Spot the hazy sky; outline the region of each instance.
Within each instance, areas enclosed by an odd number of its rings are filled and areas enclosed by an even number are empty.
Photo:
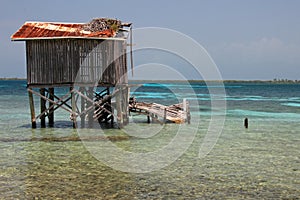
[[[133,22],[135,28],[146,27],[162,27],[176,30],[190,36],[206,49],[217,65],[224,79],[270,79],[277,78],[300,79],[300,1],[294,0],[207,0],[181,1],[169,0],[151,1],[135,0],[119,1],[115,0],[111,1],[79,1],[75,0],[69,1],[53,0],[49,1],[37,0],[18,1],[14,0],[2,0],[0,10],[0,77],[25,77],[25,57],[24,42],[10,42],[10,36],[26,21],[85,22],[89,22],[92,18],[101,17],[119,18],[123,21]]]

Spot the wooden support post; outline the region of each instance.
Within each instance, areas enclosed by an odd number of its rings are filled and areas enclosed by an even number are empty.
[[[167,108],[164,108],[164,114],[163,123],[166,123],[167,119],[166,121],[167,112]]]
[[[189,103],[186,99],[185,97],[183,100],[183,110],[186,115],[186,121],[189,125],[190,123],[190,118],[191,120],[190,112]]]
[[[48,118],[49,122],[48,122],[50,127],[53,127],[54,123],[54,106],[52,105],[54,105],[50,100],[49,102],[49,111]],[[54,88],[49,88],[49,99],[53,101],[54,101]]]
[[[122,105],[122,101],[121,103],[122,99],[122,86],[116,96],[116,101],[117,117],[117,121],[119,128],[123,128],[123,120]]]
[[[30,110],[31,114],[31,118],[32,128],[36,128],[36,124],[35,113],[34,104],[33,95],[29,90],[28,92],[29,98]]]
[[[190,123],[191,117],[190,113],[190,109],[188,105],[187,112],[187,121],[189,125]]]
[[[111,126],[113,129],[114,123],[114,117],[112,113],[110,117],[111,119],[110,120]],[[114,113],[112,105],[111,97],[109,100],[110,101],[108,101],[111,108],[111,112]],[[107,95],[110,95],[110,87],[107,87]]]
[[[248,118],[245,118],[244,121],[244,126],[247,130],[248,128]]]
[[[85,108],[85,100],[81,95],[81,113],[85,110],[86,106]],[[86,114],[82,114],[81,117],[81,128],[84,128],[85,126],[85,120]],[[80,88],[80,92],[84,94],[85,89],[86,88],[82,87]]]
[[[114,126],[114,116],[112,113],[111,118],[111,128],[115,127]],[[113,113],[114,113],[114,108],[112,106],[111,111]]]
[[[88,126],[89,128],[93,128],[93,110],[95,109],[91,109],[88,113]],[[87,93],[87,97],[93,101],[94,97],[94,94],[93,87],[89,87]],[[87,102],[87,107],[89,107],[93,105],[93,103],[88,101]]]
[[[73,122],[73,128],[76,128],[76,106],[75,97],[75,93],[73,92],[71,92],[71,103],[72,109],[71,118]],[[74,90],[73,89],[73,87],[70,87],[70,91]]]
[[[147,116],[147,123],[150,123],[150,113],[148,113]]]
[[[63,101],[63,99],[66,97],[60,98],[58,102],[53,101],[37,92],[36,92],[33,90],[29,88],[27,90],[31,92],[31,93],[36,95],[39,96],[45,100],[50,101],[54,104],[55,104],[67,111],[71,113],[73,111],[70,109],[69,108],[71,108],[71,107],[66,104],[66,102],[71,98],[67,98],[69,99]],[[64,96],[68,96],[70,93],[69,91],[69,93]],[[62,102],[62,104],[57,103],[59,102]],[[67,106],[68,108],[65,107],[63,105]]]
[[[123,105],[122,103],[123,107],[123,117],[124,123],[126,126],[129,122],[129,113],[128,115],[129,111],[129,87],[126,85],[123,91]]]
[[[151,118],[151,122],[153,123],[155,119],[154,120],[155,116],[152,112],[150,116]]]
[[[41,98],[40,101],[40,112],[43,113],[46,109],[46,100],[43,98]],[[44,114],[40,116],[41,124],[41,128],[45,128],[46,126],[45,118],[45,114]],[[45,88],[40,88],[40,92],[41,96],[45,96]]]

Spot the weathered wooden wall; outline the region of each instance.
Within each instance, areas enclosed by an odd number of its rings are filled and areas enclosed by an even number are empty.
[[[27,75],[27,79],[28,85],[33,87],[62,86],[71,85],[75,83],[82,83],[86,84],[90,83],[94,85],[98,82],[100,86],[105,84],[113,86],[117,83],[127,83],[126,45],[126,41],[120,40],[76,39],[69,39],[56,39],[30,40],[26,41]]]

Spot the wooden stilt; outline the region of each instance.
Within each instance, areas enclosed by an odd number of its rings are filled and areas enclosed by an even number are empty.
[[[84,112],[81,116],[81,128],[84,128],[85,126],[85,119],[86,115]],[[81,111],[82,113],[85,109],[85,100],[81,95]],[[84,93],[85,89],[86,88],[82,87],[80,88],[80,92]]]
[[[49,111],[48,118],[49,122],[48,122],[50,127],[53,127],[54,123],[54,106],[52,105],[54,105],[50,100],[49,102]],[[49,88],[49,99],[53,101],[54,101],[54,88]]]
[[[129,122],[128,110],[129,100],[129,90],[128,86],[125,86],[123,89],[122,102],[123,100],[122,107],[123,117],[124,123],[126,126]]]
[[[30,110],[31,114],[31,118],[32,128],[36,128],[36,124],[35,113],[34,104],[33,95],[29,90],[28,92],[29,98]]]
[[[40,101],[40,110],[42,114],[46,109],[46,100],[43,98],[41,98]],[[46,126],[45,118],[45,114],[43,114],[40,116],[41,124],[41,128],[45,128]],[[40,94],[43,96],[45,96],[45,88],[40,88]]]
[[[114,116],[112,113],[111,118],[111,128],[115,127],[114,126]],[[114,108],[112,106],[111,111],[113,113],[114,113]]]
[[[53,101],[37,92],[36,92],[33,90],[29,88],[27,90],[31,92],[31,93],[41,97],[43,99],[49,101],[65,110],[71,113],[72,111],[70,106],[66,104],[67,100],[68,102],[70,98],[69,98],[65,100],[62,100],[71,94],[70,93],[70,92],[63,97],[64,98],[59,98],[59,101],[57,102]],[[61,102],[61,104],[57,103],[60,102]],[[65,106],[67,107],[64,107]]]
[[[121,87],[119,91],[116,95],[116,101],[117,117],[117,121],[119,128],[123,128],[123,120],[122,105],[121,98],[122,100],[122,89]]]
[[[89,128],[93,128],[93,109],[89,111],[88,114],[88,126]],[[93,87],[89,87],[87,93],[87,97],[92,100],[93,100],[94,94],[93,95],[94,91],[93,93]],[[87,107],[93,106],[93,104],[94,103],[87,101]]]
[[[73,128],[76,128],[76,106],[75,97],[75,93],[73,92],[71,92],[71,103],[72,109],[71,118],[73,122]],[[70,87],[70,91],[74,90],[73,89],[73,87]]]
[[[110,116],[110,122],[112,129],[114,125],[114,117],[112,113]],[[113,110],[111,98],[110,98],[108,102],[111,108],[111,112],[113,113]],[[107,87],[107,95],[110,95],[110,87]]]

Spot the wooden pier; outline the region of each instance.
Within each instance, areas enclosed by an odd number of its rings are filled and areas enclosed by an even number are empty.
[[[190,113],[188,101],[185,100],[181,103],[168,106],[162,105],[155,103],[145,103],[129,100],[129,95],[127,57],[127,39],[130,33],[130,42],[132,45],[131,23],[123,23],[119,20],[106,18],[97,18],[86,24],[76,23],[71,24],[54,22],[27,22],[10,38],[14,41],[25,41],[26,51],[27,83],[27,87],[31,117],[32,128],[36,128],[36,123],[39,119],[42,128],[46,127],[46,120],[48,117],[49,127],[54,126],[54,112],[58,109],[62,109],[68,112],[74,128],[79,127],[77,121],[80,120],[80,127],[93,127],[94,121],[114,124],[115,119],[120,129],[129,122],[129,112],[135,112],[146,115],[150,124],[150,117],[154,121],[164,123],[168,121],[176,123],[190,123]],[[34,99],[39,100],[40,109],[35,109]],[[63,94],[57,94],[58,88],[66,88]],[[132,53],[130,59],[133,68]]]
[[[190,118],[191,120],[190,112],[189,103],[188,101],[184,99],[182,103],[170,105],[171,106],[167,106],[156,103],[135,102],[135,101],[132,97],[129,102],[129,112],[133,112],[141,114],[147,115],[147,122],[150,123],[150,119],[151,117],[153,122],[154,121],[158,122],[162,124],[168,122],[172,122],[180,124],[181,123],[186,123],[190,124]]]

